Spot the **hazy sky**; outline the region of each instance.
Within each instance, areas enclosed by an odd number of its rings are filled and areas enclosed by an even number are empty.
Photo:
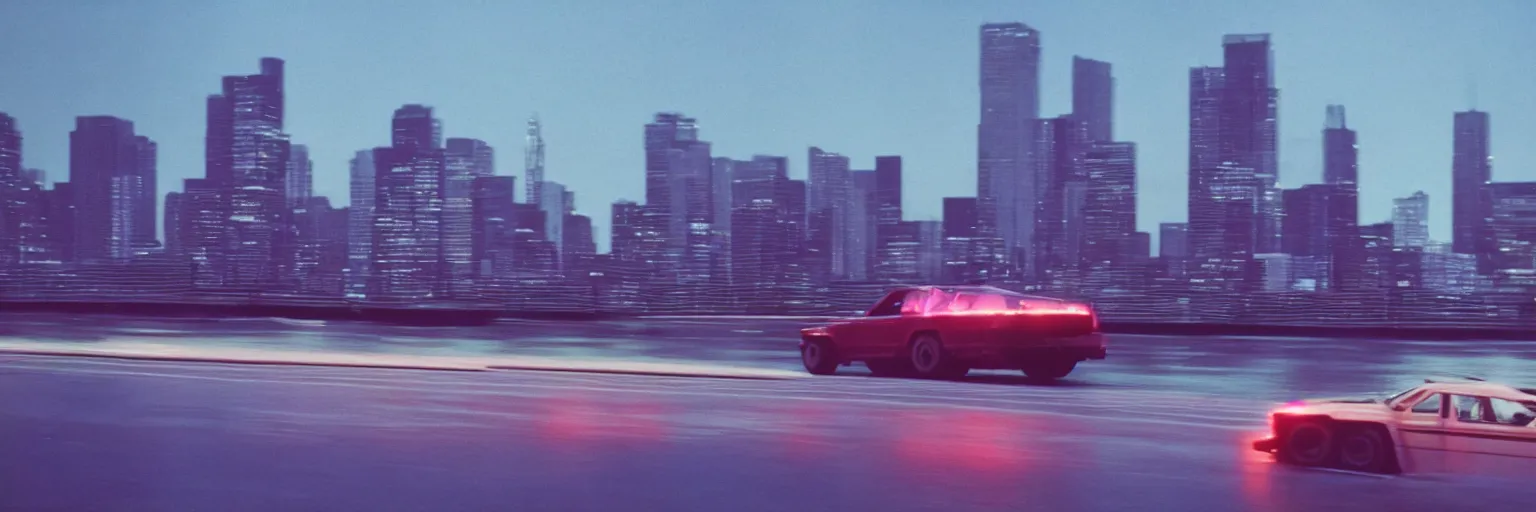
[[[347,203],[347,161],[356,150],[388,144],[391,112],[403,103],[429,103],[443,121],[445,136],[483,138],[497,149],[497,174],[521,174],[524,120],[537,111],[545,124],[548,178],[576,190],[577,211],[595,218],[600,248],[608,246],[609,203],[620,198],[643,200],[642,126],[656,111],[679,111],[696,117],[716,156],[789,155],[792,176],[804,177],[808,145],[850,155],[856,168],[872,168],[874,155],[903,155],[907,219],[939,219],[942,197],[974,195],[979,24],[1019,20],[1043,32],[1042,117],[1070,110],[1070,62],[1073,54],[1110,61],[1116,78],[1115,137],[1138,143],[1139,228],[1156,233],[1156,223],[1186,219],[1187,68],[1220,64],[1222,34],[1272,32],[1281,100],[1281,183],[1287,187],[1319,181],[1325,104],[1345,104],[1350,127],[1359,131],[1362,223],[1388,219],[1392,200],[1422,189],[1431,196],[1432,237],[1449,239],[1452,112],[1474,106],[1492,114],[1494,177],[1498,181],[1536,180],[1536,1],[1318,0],[1000,1],[926,0],[627,1],[615,0],[274,0],[3,0],[0,12],[0,110],[17,118],[23,132],[25,163],[63,181],[68,175],[68,135],[76,115],[120,115],[160,144],[160,191],[180,190],[182,179],[203,175],[204,97],[219,90],[222,75],[256,73],[260,56],[287,60],[287,133],[312,150],[316,193]]]

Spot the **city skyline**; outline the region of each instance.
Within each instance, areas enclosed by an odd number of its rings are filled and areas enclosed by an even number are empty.
[[[1306,78],[1379,52],[1368,44],[1350,45],[1339,59],[1320,58],[1316,50],[1343,36],[1306,37],[1307,32],[1381,8],[1376,4],[1347,6],[1332,21],[1298,25],[1281,12],[1263,27],[1232,18],[1230,7],[1215,9],[1227,21],[1184,33],[1168,46],[1176,61],[1128,57],[1129,45],[1082,39],[1122,31],[1114,21],[1137,11],[1135,4],[1124,4],[1098,28],[1080,31],[1087,8],[1004,14],[1001,9],[965,8],[942,13],[939,30],[925,32],[932,49],[904,54],[912,64],[957,72],[903,74],[902,55],[881,56],[869,65],[848,64],[833,80],[807,79],[795,74],[757,76],[746,89],[724,72],[713,83],[726,93],[697,94],[697,101],[681,101],[700,85],[638,86],[636,96],[673,97],[656,102],[626,98],[598,117],[623,117],[623,122],[594,124],[593,113],[569,110],[569,99],[495,93],[483,86],[448,80],[407,79],[415,94],[365,80],[334,82],[307,50],[280,51],[292,41],[255,43],[233,34],[230,47],[264,46],[275,50],[220,48],[241,58],[204,58],[200,70],[155,77],[159,91],[118,88],[72,96],[33,90],[27,84],[51,84],[55,75],[89,73],[86,69],[40,68],[33,79],[0,85],[0,109],[16,117],[24,138],[25,166],[46,170],[51,181],[61,181],[68,168],[67,130],[55,134],[49,126],[73,122],[76,115],[114,115],[134,122],[137,132],[159,143],[159,191],[181,190],[180,180],[202,175],[202,99],[221,76],[239,74],[255,57],[276,56],[288,62],[286,131],[294,143],[310,147],[316,196],[329,196],[337,206],[347,202],[347,162],[359,150],[388,144],[388,114],[407,102],[434,106],[446,136],[483,139],[501,153],[496,174],[521,178],[522,141],[529,113],[540,113],[548,146],[546,178],[576,192],[576,211],[593,219],[603,251],[610,240],[608,204],[619,199],[643,200],[643,154],[637,128],[657,112],[680,111],[698,119],[715,156],[745,159],[757,154],[788,156],[790,177],[804,179],[809,171],[804,154],[812,146],[849,157],[861,169],[877,155],[902,155],[905,162],[903,209],[908,220],[940,219],[942,198],[975,195],[976,27],[985,22],[1022,21],[1041,32],[1041,118],[1069,112],[1073,55],[1110,63],[1113,75],[1115,139],[1137,143],[1138,230],[1156,234],[1160,223],[1185,221],[1187,72],[1190,67],[1220,64],[1220,38],[1227,33],[1272,32],[1277,86],[1280,90],[1280,186],[1290,188],[1321,181],[1323,106],[1344,104],[1360,140],[1360,225],[1389,220],[1393,200],[1423,189],[1431,194],[1430,237],[1448,242],[1450,221],[1451,115],[1475,102],[1459,87],[1439,87],[1434,98],[1422,93],[1428,87],[1407,70],[1339,75],[1327,81]],[[1469,55],[1468,75],[1510,76],[1478,82],[1477,109],[1491,113],[1491,131],[1495,181],[1534,180],[1532,149],[1515,143],[1536,116],[1529,97],[1511,94],[1532,72],[1485,66],[1498,51]],[[868,97],[738,117],[718,103],[720,97],[762,97],[760,86],[807,92],[812,100],[847,92],[849,78],[882,85]],[[785,51],[786,56],[816,50],[809,58],[860,58],[861,45],[832,39]],[[1387,97],[1417,90],[1421,109],[1380,108],[1378,99],[1353,91],[1362,85],[1379,87]],[[872,109],[899,113],[910,108],[918,120],[934,114],[951,122],[885,126],[863,114]],[[371,98],[396,93],[386,108],[365,110],[358,100],[315,108],[315,97],[329,98],[344,92]],[[107,15],[74,13],[66,6],[36,9],[43,22],[74,16],[87,26],[103,23]],[[941,92],[929,106],[900,101],[901,95],[929,89]],[[164,113],[137,115],[145,101],[164,105]],[[88,111],[68,113],[58,120],[32,112],[63,112],[75,105]],[[770,94],[757,109],[777,108],[785,98]],[[1424,14],[1401,11],[1398,23],[1408,26]],[[1450,48],[1463,43],[1448,28],[1440,32]],[[1482,42],[1503,33],[1492,29],[1466,41]],[[913,14],[884,11],[872,14],[902,20]],[[771,56],[756,55],[758,65],[783,64]],[[190,89],[199,93],[175,100],[169,92]],[[428,76],[434,70],[419,58],[402,61],[420,65]],[[531,75],[563,76],[559,69],[541,69]],[[597,96],[614,99],[626,96],[613,88]],[[1426,54],[1414,66],[1433,65],[1435,54]],[[497,57],[480,55],[479,66],[493,65]],[[58,53],[80,49],[43,50],[70,66]],[[792,22],[787,27],[804,31],[811,22]],[[731,62],[700,62],[733,70]],[[126,83],[142,83],[146,76],[127,76]],[[363,72],[343,61],[330,66]],[[1494,9],[1501,4],[1487,3],[1473,9]],[[783,135],[785,123],[801,128]],[[385,8],[380,17],[400,15]]]

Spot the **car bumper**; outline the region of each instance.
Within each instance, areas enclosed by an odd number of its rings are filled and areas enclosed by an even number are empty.
[[[1251,444],[1252,449],[1258,451],[1268,453],[1272,453],[1276,450],[1278,443],[1274,437],[1271,436],[1253,441]]]

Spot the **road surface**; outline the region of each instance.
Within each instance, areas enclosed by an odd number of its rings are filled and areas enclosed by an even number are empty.
[[[1356,340],[1116,337],[1108,361],[1088,363],[1058,386],[1033,386],[1006,372],[951,383],[872,378],[849,371],[846,376],[755,380],[509,371],[475,372],[253,365],[0,355],[0,510],[1276,510],[1511,510],[1536,501],[1531,479],[1420,477],[1380,478],[1280,467],[1245,445],[1264,429],[1263,413],[1276,402],[1309,395],[1354,394],[1410,385],[1425,373],[1472,372],[1503,380],[1536,375],[1536,348],[1520,343],[1458,344]],[[23,339],[71,346],[153,340],[197,351],[209,347],[260,347],[266,350],[379,351],[411,355],[523,353],[578,358],[616,351],[625,358],[792,368],[793,321],[660,321],[637,325],[509,325],[435,332],[365,326],[219,321],[201,325],[133,320],[74,322],[0,319],[0,346]]]

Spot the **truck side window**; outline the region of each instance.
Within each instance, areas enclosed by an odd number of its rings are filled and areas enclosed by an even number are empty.
[[[1410,409],[1413,413],[1432,414],[1440,414],[1443,400],[1443,394],[1439,393],[1433,393]]]

